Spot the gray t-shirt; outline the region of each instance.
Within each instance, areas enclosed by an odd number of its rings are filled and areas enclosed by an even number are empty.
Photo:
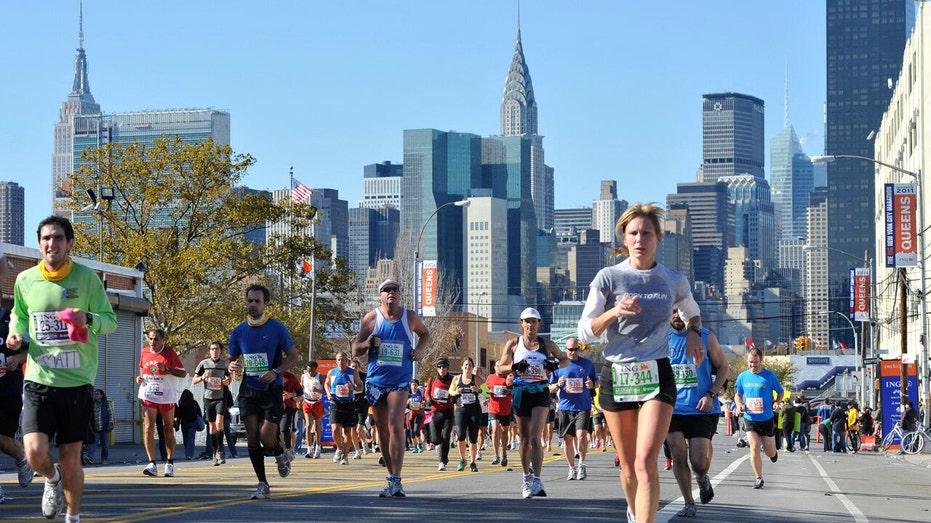
[[[617,265],[601,269],[590,285],[591,290],[579,323],[579,335],[582,342],[589,343],[597,339],[591,332],[591,321],[615,305],[626,295],[639,297],[637,304],[642,308],[640,313],[630,317],[623,317],[610,325],[603,335],[605,339],[602,349],[606,360],[616,364],[669,357],[669,344],[668,340],[669,324],[674,305],[678,307],[682,316],[688,319],[698,315],[700,311],[691,294],[689,283],[683,275],[658,263],[648,270],[634,269],[626,259]]]
[[[228,368],[229,362],[222,358],[216,361],[208,358],[201,361],[197,366],[195,370],[194,375],[203,377],[204,391],[204,399],[215,400],[222,400],[224,397],[223,384],[223,380],[229,373]]]

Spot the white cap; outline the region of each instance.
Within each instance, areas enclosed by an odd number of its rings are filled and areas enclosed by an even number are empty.
[[[540,314],[535,308],[529,307],[524,309],[520,315],[520,320],[532,319],[543,320]]]
[[[394,285],[396,287],[400,287],[398,283],[394,280],[389,278],[384,281],[379,285],[378,290],[380,293],[386,286],[390,285]]]

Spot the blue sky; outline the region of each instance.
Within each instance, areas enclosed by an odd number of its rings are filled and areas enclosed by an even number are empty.
[[[86,0],[84,7],[84,30],[91,91],[104,112],[209,107],[231,112],[233,150],[252,154],[257,160],[245,182],[253,188],[281,188],[288,184],[288,167],[294,165],[295,177],[311,187],[333,187],[354,207],[362,194],[362,166],[385,160],[402,162],[402,130],[428,127],[487,135],[499,133],[499,112],[504,79],[515,47],[517,2],[497,0],[438,1],[434,0],[225,2]],[[810,155],[823,150],[823,104],[825,97],[825,2],[810,0],[759,2],[710,0],[651,2],[525,0],[521,6],[521,33],[537,99],[547,164],[555,168],[556,208],[587,206],[598,196],[600,179],[617,179],[619,196],[629,201],[664,201],[680,182],[692,182],[701,161],[701,94],[734,90],[766,101],[766,169],[769,174],[769,141],[783,126],[786,61],[789,69],[790,119]],[[6,73],[0,87],[5,112],[0,119],[0,180],[13,180],[26,188],[26,245],[35,247],[34,225],[50,212],[50,171],[54,123],[71,86],[78,31],[78,0],[48,0],[41,2],[12,2],[4,6],[4,29],[0,34]]]

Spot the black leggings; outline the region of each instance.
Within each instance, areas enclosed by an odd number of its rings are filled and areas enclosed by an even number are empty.
[[[467,435],[470,443],[476,444],[481,423],[482,414],[480,405],[476,403],[468,406],[455,408],[455,424],[457,429],[459,442],[464,441]]]
[[[430,425],[431,429],[430,433],[431,440],[437,447],[439,455],[439,461],[445,464],[449,462],[450,437],[453,424],[453,410],[447,410],[445,411],[437,411],[433,412],[431,423]]]

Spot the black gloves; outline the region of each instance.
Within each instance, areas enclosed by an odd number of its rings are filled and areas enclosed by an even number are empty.
[[[512,371],[522,372],[526,372],[529,367],[529,362],[525,360],[521,360],[512,364]]]
[[[557,360],[552,360],[548,359],[544,361],[544,366],[545,370],[549,371],[553,371],[559,368],[559,361]]]

